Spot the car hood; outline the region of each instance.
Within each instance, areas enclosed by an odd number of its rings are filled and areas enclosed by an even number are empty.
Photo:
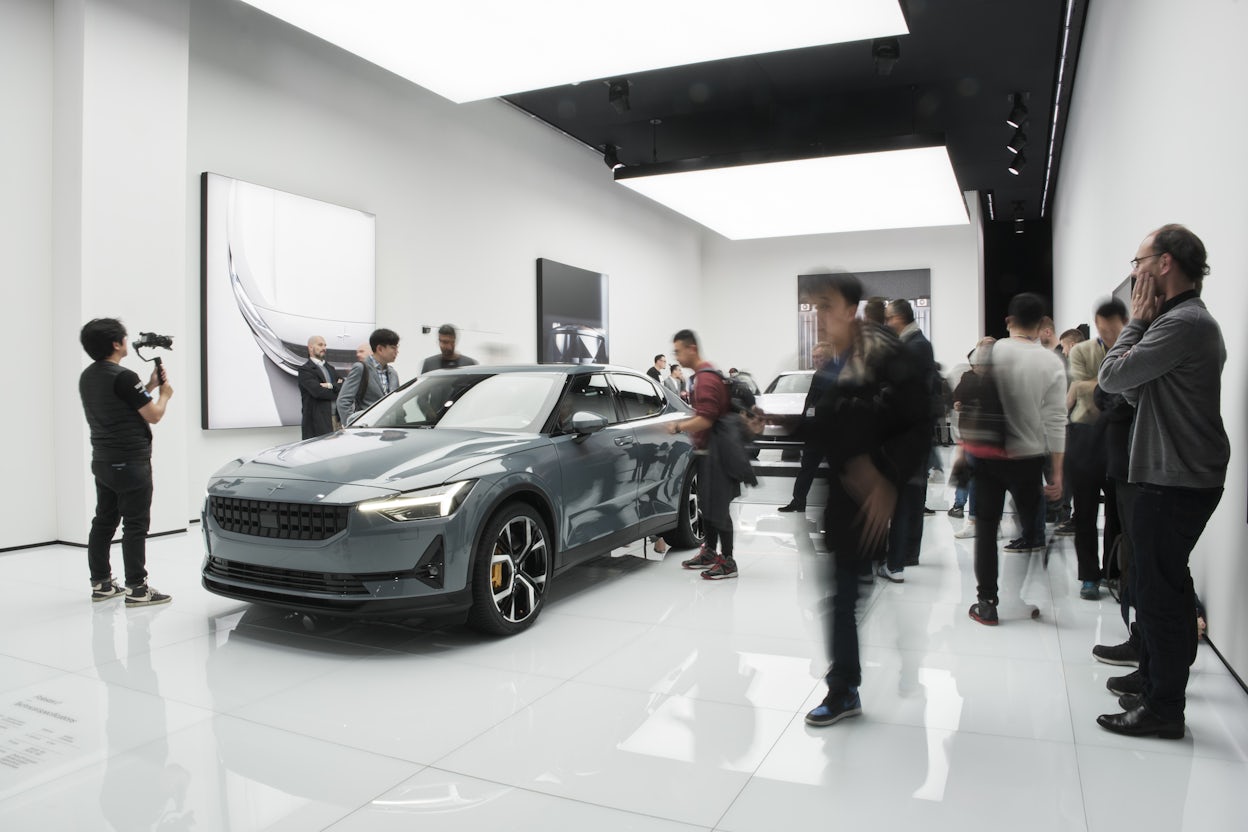
[[[770,394],[763,394],[756,397],[756,406],[762,409],[765,414],[772,415],[800,415],[803,411],[806,395],[785,393],[785,394],[774,393]]]
[[[440,484],[461,471],[485,461],[550,442],[546,437],[534,434],[514,434],[457,430],[400,429],[365,428],[345,430],[300,442],[271,448],[243,461],[239,467],[223,470],[219,475],[232,478],[255,477],[273,480],[297,480],[360,485],[396,490]]]

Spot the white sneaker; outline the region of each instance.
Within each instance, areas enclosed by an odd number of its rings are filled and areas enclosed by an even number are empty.
[[[973,539],[976,534],[976,525],[974,520],[968,518],[963,527],[954,533],[955,539]]]

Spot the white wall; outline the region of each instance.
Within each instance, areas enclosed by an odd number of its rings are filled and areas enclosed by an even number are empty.
[[[25,391],[11,396],[10,406],[0,410],[0,434],[3,438],[4,476],[0,478],[0,505],[5,506],[0,521],[0,549],[56,539],[52,412],[49,367],[38,360],[78,349],[73,342],[54,346],[47,333],[52,312],[51,243],[53,52],[53,18],[51,5],[43,0],[6,0],[0,7],[0,101],[4,101],[4,129],[0,130],[0,247],[6,261],[2,271],[3,300],[6,307],[6,340],[12,348],[8,389]]]
[[[436,352],[436,326],[449,321],[461,328],[460,349],[471,356],[534,361],[536,332],[535,260],[544,257],[610,275],[610,352],[613,362],[644,368],[698,308],[701,228],[613,183],[602,159],[499,101],[457,106],[246,6],[227,0],[196,0],[191,9],[189,121],[187,165],[187,236],[199,239],[198,175],[207,170],[374,213],[377,217],[378,324],[398,330],[402,340],[397,369],[404,380],[414,374],[423,358]],[[199,389],[190,382],[179,389],[177,405],[192,416],[187,431],[190,460],[189,512],[196,513],[210,472],[234,456],[298,437],[298,428],[204,432],[198,429]],[[186,251],[187,306],[182,322],[186,367],[198,367],[198,247]],[[421,336],[420,325],[433,326],[435,334]]]
[[[698,333],[706,354],[715,364],[749,369],[763,386],[780,371],[798,367],[798,322],[797,275],[830,269],[854,272],[930,268],[933,311],[932,336],[936,359],[949,368],[961,362],[980,334],[982,297],[977,214],[968,225],[737,241],[730,241],[706,231],[703,264],[702,328]]]
[[[1248,332],[1242,322],[1248,291],[1243,275],[1248,258],[1248,206],[1242,195],[1248,172],[1240,138],[1248,131],[1248,114],[1238,103],[1238,84],[1248,76],[1248,54],[1240,43],[1248,27],[1248,4],[1231,0],[1191,0],[1179,8],[1170,0],[1100,0],[1090,5],[1077,74],[1054,211],[1055,292],[1057,320],[1089,320],[1096,301],[1121,282],[1140,241],[1155,228],[1170,221],[1186,224],[1206,243],[1211,271],[1202,296],[1221,324],[1229,356],[1223,375],[1222,412],[1233,449],[1224,498],[1191,559],[1197,590],[1207,607],[1211,637],[1241,674],[1248,672],[1248,608],[1241,599],[1248,582],[1245,449],[1248,445]]]

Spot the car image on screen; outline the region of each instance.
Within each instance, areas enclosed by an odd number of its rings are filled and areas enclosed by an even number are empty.
[[[473,367],[429,373],[383,398],[340,431],[231,461],[210,478],[202,516],[205,547],[201,581],[207,590],[226,597],[321,613],[421,617],[464,616],[473,628],[506,636],[530,627],[543,609],[552,581],[569,567],[649,535],[664,534],[679,547],[696,547],[703,541],[696,469],[688,436],[668,434],[667,423],[689,417],[688,406],[640,373],[604,365],[533,365],[510,367]]]

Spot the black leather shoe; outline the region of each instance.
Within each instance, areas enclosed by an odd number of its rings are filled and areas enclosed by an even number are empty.
[[[1185,724],[1183,719],[1173,720],[1165,720],[1155,715],[1142,705],[1120,714],[1109,714],[1098,716],[1097,721],[1102,727],[1114,733],[1134,737],[1157,736],[1158,738],[1175,740],[1184,738]]]
[[[1135,709],[1144,704],[1143,694],[1126,694],[1118,697],[1118,704],[1125,711],[1130,711]]]
[[[777,509],[780,512],[786,513],[793,512],[804,512],[806,507],[804,503],[800,503],[793,501],[788,504]]]

